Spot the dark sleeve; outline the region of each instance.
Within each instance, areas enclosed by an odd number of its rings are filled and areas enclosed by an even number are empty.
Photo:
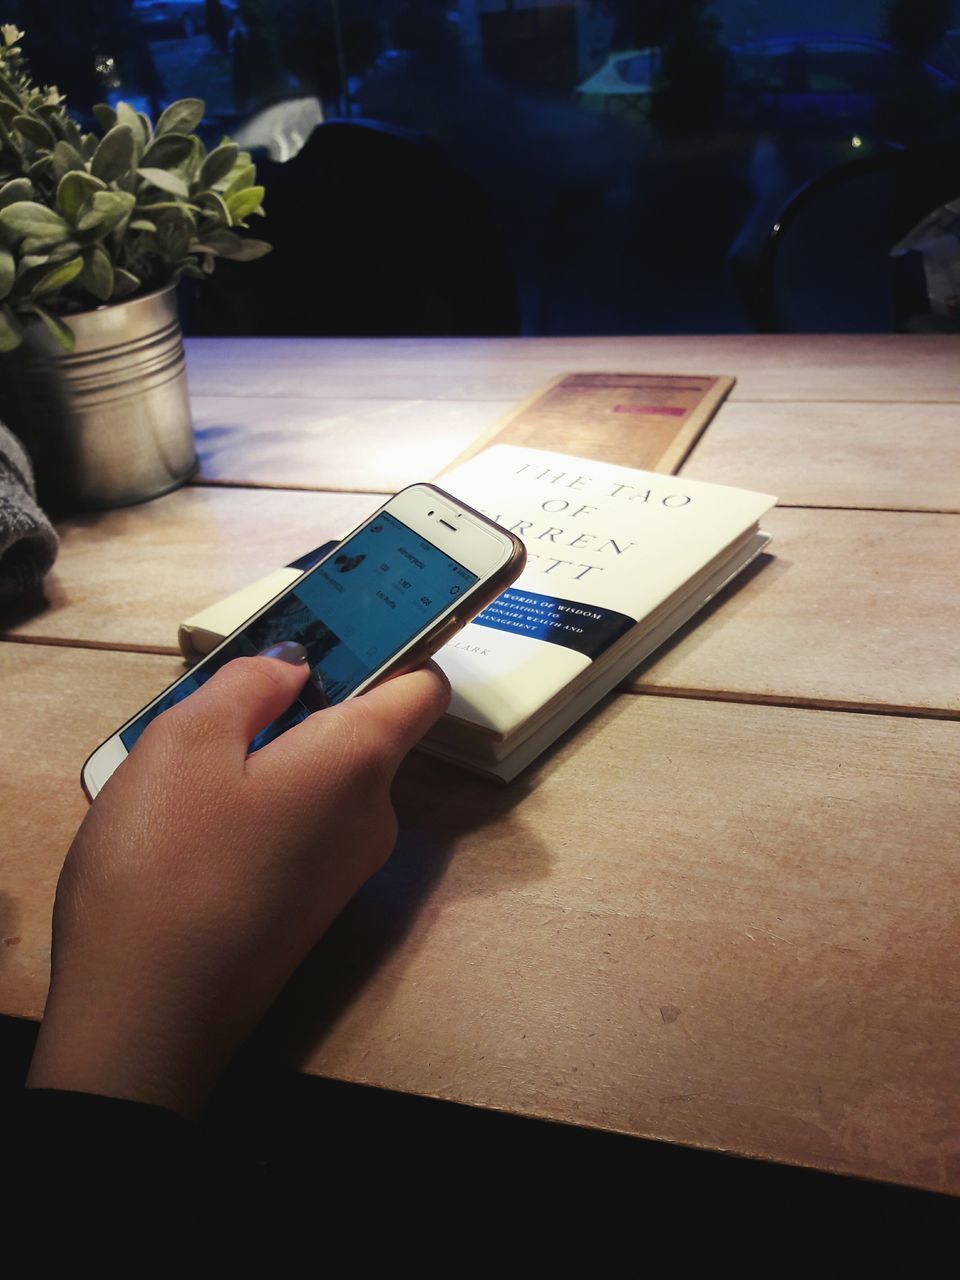
[[[17,1241],[36,1274],[53,1274],[54,1263],[99,1274],[153,1277],[226,1274],[214,1207],[223,1201],[225,1172],[201,1127],[162,1107],[94,1095],[51,1090],[26,1089],[0,1094],[0,1113],[6,1245]]]

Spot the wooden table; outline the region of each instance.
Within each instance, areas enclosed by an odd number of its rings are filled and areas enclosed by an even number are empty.
[[[507,790],[421,758],[411,761],[398,790],[403,832],[393,863],[364,890],[298,976],[264,1026],[257,1050],[318,1074],[496,1109],[942,1190],[960,1191],[960,598],[960,342],[949,337],[730,337],[617,339],[193,341],[188,354],[202,467],[196,483],[150,504],[68,522],[45,604],[8,611],[0,656],[2,843],[0,850],[0,1010],[37,1019],[47,984],[50,908],[60,861],[84,809],[77,776],[86,752],[178,672],[177,621],[344,528],[402,484],[431,475],[519,399],[564,370],[622,370],[735,373],[738,386],[682,469],[687,475],[779,493],[782,504],[768,519],[776,556]]]

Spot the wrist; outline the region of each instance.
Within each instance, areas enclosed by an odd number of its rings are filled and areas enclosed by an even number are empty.
[[[142,1015],[131,1018],[119,1010],[101,1010],[76,1002],[59,1001],[52,990],[28,1073],[26,1087],[93,1094],[160,1106],[189,1117],[199,1111],[230,1055],[217,1053],[207,1036],[204,1051],[199,1046],[205,1042],[188,1034],[182,1025],[172,1026]],[[73,1010],[83,1009],[82,1017]]]

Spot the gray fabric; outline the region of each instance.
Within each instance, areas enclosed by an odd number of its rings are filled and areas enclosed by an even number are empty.
[[[4,425],[0,422],[0,596],[22,592],[38,584],[55,561],[59,540],[48,518],[36,503],[34,479],[29,460],[21,444]]]

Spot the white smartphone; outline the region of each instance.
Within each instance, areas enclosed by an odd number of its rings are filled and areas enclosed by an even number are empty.
[[[153,718],[191,694],[224,664],[241,655],[255,655],[274,643],[293,639],[306,647],[311,674],[299,699],[250,743],[253,752],[317,709],[358,695],[384,679],[420,665],[518,577],[527,556],[519,538],[429,483],[413,485],[398,493],[309,570],[99,746],[84,763],[80,781],[92,801]]]

